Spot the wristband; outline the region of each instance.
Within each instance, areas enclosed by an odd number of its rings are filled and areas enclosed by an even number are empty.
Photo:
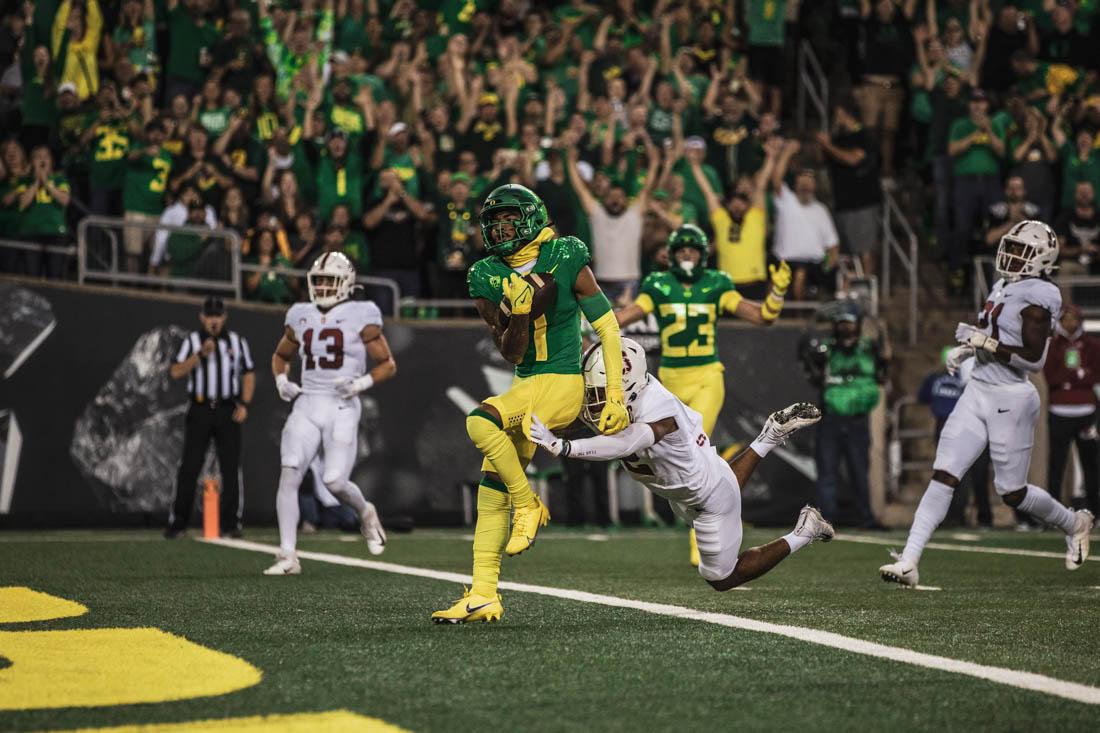
[[[571,452],[571,441],[562,439],[561,444],[561,450],[558,457],[568,457]]]
[[[277,387],[281,387],[286,384],[289,380],[285,372],[275,375],[275,382]]]
[[[374,384],[374,380],[370,373],[368,373],[356,380],[359,391],[365,391],[371,388]]]

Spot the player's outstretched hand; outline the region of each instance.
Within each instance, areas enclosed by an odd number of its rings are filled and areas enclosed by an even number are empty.
[[[605,405],[601,413],[598,426],[599,431],[606,436],[623,431],[629,424],[630,420],[622,390],[609,388]]]
[[[563,441],[555,436],[533,413],[530,430],[531,441],[542,447],[554,456],[558,456],[562,453]]]
[[[781,296],[785,295],[791,283],[792,273],[790,266],[786,261],[781,261],[779,265],[769,265],[769,272],[771,285],[773,290],[777,295]]]
[[[975,355],[975,348],[965,343],[950,350],[947,355],[946,362],[946,367],[949,374],[953,376],[957,374],[962,363]]]
[[[302,390],[299,384],[290,381],[285,374],[279,374],[276,378],[276,385],[278,393],[281,399],[288,402],[292,401],[301,394]]]

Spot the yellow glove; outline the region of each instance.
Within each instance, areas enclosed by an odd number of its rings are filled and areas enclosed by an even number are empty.
[[[601,433],[607,435],[618,433],[628,427],[630,420],[626,406],[624,394],[621,388],[610,388],[606,389],[606,402],[600,416],[598,428]]]
[[[509,278],[503,280],[501,285],[504,296],[510,301],[512,315],[523,315],[530,314],[533,302],[534,290],[532,286],[518,274],[512,273]]]
[[[779,266],[773,265],[769,265],[769,272],[772,290],[780,297],[784,296],[790,286],[792,278],[791,268],[786,261],[781,261]]]

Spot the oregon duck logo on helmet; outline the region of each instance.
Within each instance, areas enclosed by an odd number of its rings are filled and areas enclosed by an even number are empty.
[[[693,224],[683,224],[670,234],[667,245],[668,251],[670,272],[679,278],[691,281],[697,280],[702,274],[705,267],[709,249],[708,238],[701,228]],[[700,255],[700,260],[698,264],[677,262],[676,253],[684,247],[690,247],[696,249]]]
[[[491,255],[506,256],[517,251],[535,239],[543,229],[549,225],[549,215],[541,198],[529,189],[519,184],[508,184],[495,188],[485,200],[480,215],[481,232],[486,251]],[[494,220],[502,212],[514,212],[519,215],[516,219]]]

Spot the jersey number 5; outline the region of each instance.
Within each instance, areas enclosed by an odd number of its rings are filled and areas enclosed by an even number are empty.
[[[324,349],[320,357],[315,359],[313,350],[314,330],[310,328],[303,333],[303,341],[305,360],[305,369],[338,369],[343,366],[344,358],[343,332],[339,329],[333,328],[320,330],[317,334],[317,340],[319,347],[323,342]]]

